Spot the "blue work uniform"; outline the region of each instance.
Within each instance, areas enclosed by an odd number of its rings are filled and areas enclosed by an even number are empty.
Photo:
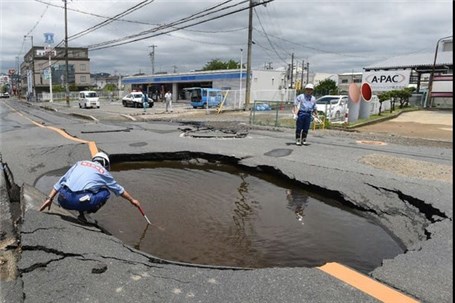
[[[65,173],[53,187],[59,194],[57,201],[65,209],[91,212],[96,212],[100,207],[104,205],[110,196],[110,190],[117,196],[121,195],[124,191],[124,188],[118,184],[108,170],[99,163],[90,161],[78,161]]]
[[[142,99],[144,112],[146,112],[146,108],[148,107],[148,97],[146,93],[143,93],[143,95]]]
[[[315,110],[316,106],[316,99],[313,95],[300,94],[295,98],[294,105],[299,108],[298,115],[296,122],[296,139],[306,139],[311,122],[312,118],[312,114]]]

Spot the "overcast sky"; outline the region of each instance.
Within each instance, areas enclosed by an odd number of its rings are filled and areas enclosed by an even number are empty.
[[[311,0],[255,0],[254,2],[272,1],[264,5],[255,6],[253,17],[253,28],[252,69],[261,69],[267,65],[277,69],[288,66],[294,53],[294,64],[309,63],[311,72],[326,73],[361,72],[364,67],[398,55],[421,53],[434,53],[438,39],[452,35],[453,9],[451,0]],[[152,73],[151,53],[154,45],[155,72],[184,72],[200,69],[208,62],[214,59],[225,61],[231,60],[246,63],[248,35],[248,0],[223,1],[167,0],[67,0],[67,27],[70,47],[89,47],[91,73],[102,72],[127,74]],[[64,45],[65,31],[64,0],[0,0],[1,19],[0,73],[6,73],[9,68],[16,68],[31,45],[31,35],[35,46],[44,46],[44,32],[54,33],[54,45]]]

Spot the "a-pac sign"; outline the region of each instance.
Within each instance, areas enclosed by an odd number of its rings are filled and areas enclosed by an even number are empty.
[[[362,80],[363,83],[368,83],[374,91],[378,92],[383,91],[399,90],[408,87],[410,78],[411,70],[401,70],[399,71],[371,71],[363,73]]]

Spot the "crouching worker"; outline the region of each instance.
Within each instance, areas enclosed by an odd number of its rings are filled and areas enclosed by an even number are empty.
[[[120,196],[127,200],[133,205],[139,208],[141,207],[139,201],[133,198],[122,186],[118,184],[109,171],[110,167],[110,161],[108,156],[103,152],[99,152],[94,155],[91,161],[79,161],[70,168],[59,180],[53,187],[49,195],[40,208],[40,212],[46,209],[50,210],[51,206],[56,195],[58,194],[58,204],[65,209],[79,211],[78,219],[87,223],[84,213],[95,213],[104,205],[110,196],[110,190],[117,196]]]

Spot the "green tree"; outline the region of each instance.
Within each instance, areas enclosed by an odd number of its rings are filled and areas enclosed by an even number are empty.
[[[409,106],[409,99],[412,95],[415,89],[414,87],[409,87],[411,88],[405,88],[397,92],[397,96],[399,99],[399,104],[400,102],[399,108],[401,108]]]
[[[203,71],[215,70],[234,69],[235,69],[239,68],[240,64],[236,61],[231,59],[232,60],[226,61],[222,61],[219,59],[214,59],[210,61],[203,67]]]
[[[53,92],[57,93],[61,92],[65,92],[65,87],[61,85],[53,85],[52,88],[53,88]]]
[[[383,102],[388,100],[391,99],[391,93],[389,90],[388,92],[384,92],[378,95],[380,106],[379,105],[379,110],[378,115],[381,115],[382,109],[382,104]]]
[[[337,85],[335,81],[331,79],[326,79],[322,81],[321,81],[315,86],[314,90],[314,94],[315,96],[332,95],[336,95],[339,93]]]
[[[69,91],[79,91],[79,90],[78,86],[74,83],[71,83],[69,86]]]
[[[103,89],[105,91],[116,91],[117,89],[117,88],[116,84],[110,83],[109,83],[105,85]]]

